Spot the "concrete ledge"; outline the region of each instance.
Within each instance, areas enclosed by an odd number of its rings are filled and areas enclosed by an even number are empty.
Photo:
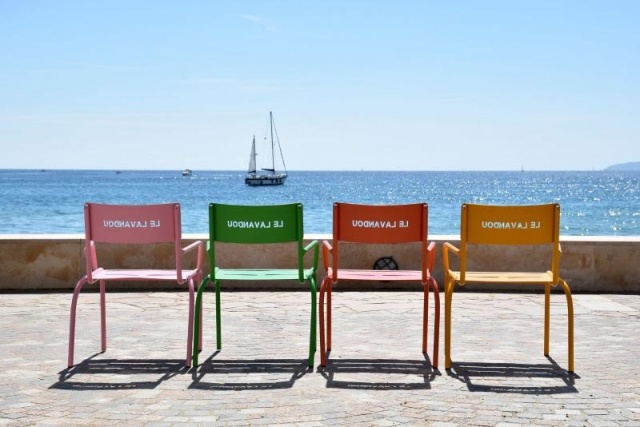
[[[84,272],[84,234],[63,235],[0,235],[0,292],[71,291]],[[574,292],[605,293],[640,293],[640,237],[567,237],[562,239],[561,276],[567,280]],[[295,252],[284,245],[274,245],[258,250],[242,245],[224,245],[217,252],[219,264],[228,267],[273,267],[290,268],[295,266]],[[134,268],[166,268],[171,265],[172,249],[169,245],[155,245],[136,247],[108,245],[99,253],[100,261],[104,266]],[[373,245],[366,248],[341,245],[341,251],[344,261],[343,268],[370,268],[378,257],[392,256],[402,268],[413,269],[420,268],[416,248],[411,246]],[[506,269],[502,266],[513,266],[517,269],[545,268],[540,261],[545,253],[537,252],[531,253],[530,248],[496,247],[485,248],[476,255],[470,268],[493,270]],[[222,285],[226,290],[307,290],[306,286],[295,283],[229,283]],[[179,288],[178,284],[139,282],[125,282],[109,285],[110,290],[166,290]],[[442,288],[443,279],[441,246],[445,240],[458,245],[458,236],[435,235],[430,238],[436,242],[437,250],[434,276]],[[514,291],[531,289],[523,287],[506,288],[487,285],[474,285],[474,289]],[[365,287],[357,283],[339,283],[334,290],[361,290]],[[196,240],[207,241],[208,235],[203,234],[184,235],[185,245]],[[380,283],[373,288],[384,289],[398,289],[398,284]],[[331,235],[307,235],[307,241],[330,239]],[[325,273],[320,254],[318,281]],[[208,262],[205,258],[205,272],[208,272]],[[421,288],[411,285],[402,289]],[[371,283],[367,283],[365,289],[372,289]],[[190,261],[195,263],[195,257],[191,257]]]

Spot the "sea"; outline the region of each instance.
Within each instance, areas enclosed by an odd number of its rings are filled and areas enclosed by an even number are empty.
[[[112,170],[8,170],[0,170],[0,234],[72,234],[84,232],[83,205],[87,202],[134,204],[177,202],[181,205],[183,234],[208,233],[208,205],[213,202],[235,204],[277,204],[299,202],[303,204],[305,234],[330,234],[332,229],[332,204],[336,201],[371,204],[396,204],[426,202],[429,207],[429,235],[458,235],[460,225],[460,207],[462,203],[505,204],[533,204],[557,202],[561,207],[561,236],[640,236],[640,171],[309,171],[290,171],[285,185],[270,187],[249,187],[244,185],[244,171],[193,171],[193,175],[185,178],[179,170],[116,171]]]

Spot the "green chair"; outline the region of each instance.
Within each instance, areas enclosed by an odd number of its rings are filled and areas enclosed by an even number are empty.
[[[207,248],[210,272],[202,281],[197,292],[195,311],[195,328],[193,346],[193,358],[194,366],[198,366],[198,356],[202,348],[202,295],[209,281],[215,286],[216,300],[216,329],[217,349],[221,350],[221,313],[220,296],[221,282],[226,280],[245,281],[283,281],[296,280],[301,284],[308,282],[311,295],[311,312],[309,354],[308,362],[309,368],[313,367],[316,348],[316,278],[319,244],[314,240],[305,247],[303,243],[303,206],[299,203],[280,205],[244,206],[212,203],[209,207],[209,231],[210,237]],[[216,260],[216,243],[251,245],[263,245],[289,243],[297,243],[297,267],[289,269],[225,268],[219,267]],[[313,249],[312,267],[304,268],[305,255]],[[265,245],[257,248],[265,250]]]

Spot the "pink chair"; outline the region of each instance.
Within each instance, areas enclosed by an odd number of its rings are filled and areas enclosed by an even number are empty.
[[[106,338],[105,285],[107,281],[175,281],[180,284],[187,284],[189,289],[189,314],[186,351],[186,366],[191,367],[193,328],[194,302],[194,282],[199,283],[202,278],[203,245],[200,240],[181,248],[181,227],[180,204],[174,203],[147,205],[111,205],[88,203],[84,206],[85,216],[85,242],[86,274],[80,279],[75,287],[71,307],[68,358],[68,367],[74,366],[74,352],[76,307],[79,294],[85,284],[99,282],[101,321],[101,340],[102,352],[106,351]],[[175,256],[175,269],[106,269],[99,266],[96,247],[101,243],[130,244],[142,245],[164,243],[173,243]],[[196,269],[183,269],[183,255],[197,249]]]

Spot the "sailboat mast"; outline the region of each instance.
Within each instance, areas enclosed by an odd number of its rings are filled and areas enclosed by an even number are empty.
[[[275,152],[274,148],[273,129],[273,122],[272,113],[270,110],[270,124],[271,144],[272,164],[272,168],[275,173],[275,157],[274,152]]]

